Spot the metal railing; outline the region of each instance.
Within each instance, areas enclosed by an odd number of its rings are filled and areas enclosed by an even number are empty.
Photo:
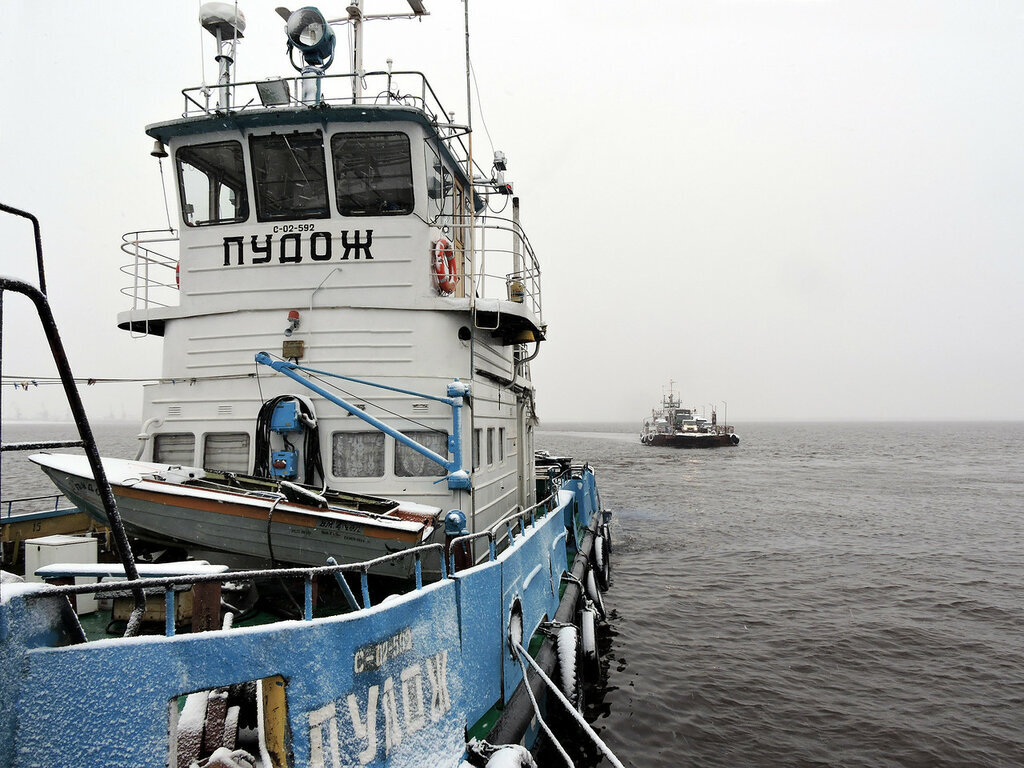
[[[475,301],[501,299],[523,304],[536,318],[539,324],[543,324],[542,313],[541,272],[540,265],[529,240],[520,224],[511,219],[490,214],[486,214],[476,219],[475,253],[469,255],[467,262],[468,279],[471,285],[467,287],[467,294],[473,296]],[[489,244],[488,240],[496,237],[500,240],[495,244]]]
[[[445,568],[444,547],[440,544],[426,544],[370,560],[351,564],[241,571],[229,571],[218,573],[142,578],[126,582],[121,580],[75,585],[50,586],[42,590],[25,594],[26,599],[54,598],[68,598],[82,594],[112,596],[122,594],[129,588],[151,593],[163,591],[165,603],[164,636],[173,636],[175,632],[175,592],[186,590],[196,585],[218,582],[222,585],[268,578],[287,580],[302,579],[304,587],[303,621],[313,621],[313,583],[316,578],[327,576],[342,578],[344,573],[355,573],[359,575],[363,609],[373,607],[369,591],[369,572],[383,565],[410,557],[415,558],[415,579],[413,587],[399,594],[407,594],[424,588],[422,559],[430,553],[436,553],[440,571],[439,582],[450,578]],[[71,628],[70,634],[81,641],[84,636],[80,626]],[[91,571],[82,575],[95,577],[96,573]],[[65,613],[65,621],[70,621],[70,615]]]
[[[512,531],[518,528],[520,536],[526,533],[526,528],[536,526],[537,519],[546,517],[556,507],[555,500],[558,494],[558,488],[553,493],[541,501],[524,510],[514,511],[496,522],[485,530],[453,538],[449,546],[448,573],[454,575],[456,571],[456,560],[454,550],[457,546],[463,547],[483,538],[488,540],[488,562],[494,561],[500,552],[515,545],[516,534]],[[542,514],[537,512],[543,508]],[[525,521],[529,518],[529,524]]]
[[[55,512],[75,506],[60,493],[40,496],[25,497],[0,501],[0,522],[10,522],[12,518],[25,514],[40,512]],[[41,504],[30,510],[18,509],[16,514],[16,506],[47,500],[53,501],[43,509],[40,510]]]
[[[373,105],[407,106],[421,111],[435,124],[454,134],[465,132],[465,127],[455,123],[423,73],[418,71],[374,71],[364,73],[361,77],[352,73],[325,75],[321,76],[320,103],[335,106],[356,104]],[[218,103],[223,96],[223,87],[206,85],[182,89],[185,100],[182,117],[223,114],[228,112],[237,114],[258,109],[291,108],[314,105],[302,100],[303,82],[315,82],[317,77],[294,75],[289,77],[269,78],[261,80],[235,82],[227,86],[230,107]],[[259,88],[277,82],[286,84],[288,95],[284,102],[266,103]],[[354,81],[360,86],[358,99],[352,94]],[[330,94],[336,88],[338,93]]]
[[[129,232],[122,236],[121,250],[132,258],[132,262],[120,267],[120,271],[131,278],[130,284],[120,289],[121,293],[132,300],[131,310],[144,310],[156,307],[176,306],[178,302],[178,267],[177,244],[179,239],[175,230],[164,229]],[[174,256],[163,251],[170,249],[168,244],[173,244]]]

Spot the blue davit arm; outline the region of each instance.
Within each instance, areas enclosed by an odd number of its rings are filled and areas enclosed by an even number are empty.
[[[447,386],[447,397],[438,397],[310,368],[286,361],[273,360],[266,352],[260,352],[255,356],[255,361],[287,376],[308,389],[320,395],[380,431],[392,437],[397,441],[443,467],[447,472],[448,489],[471,490],[471,482],[469,474],[462,466],[461,430],[462,426],[461,409],[464,403],[464,397],[469,394],[469,386],[457,379]],[[337,378],[448,404],[452,409],[452,432],[448,437],[448,452],[453,456],[450,461],[358,408],[300,375],[299,371]]]

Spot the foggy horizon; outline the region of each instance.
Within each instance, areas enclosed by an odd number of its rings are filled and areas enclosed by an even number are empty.
[[[727,402],[730,424],[765,422],[1024,421],[1024,303],[1024,235],[1019,210],[1024,194],[1024,44],[1024,3],[798,0],[719,0],[710,2],[649,2],[624,13],[621,4],[469,3],[474,139],[485,164],[493,149],[506,153],[525,228],[540,260],[549,335],[531,369],[542,423],[642,423],[672,378],[684,402],[702,408]],[[167,227],[162,177],[174,220],[173,167],[150,157],[145,125],[181,115],[181,89],[217,79],[212,47],[196,20],[197,3],[108,4],[101,15],[91,3],[14,1],[0,5],[6,44],[0,54],[9,82],[25,84],[0,120],[0,200],[40,217],[50,299],[77,377],[151,379],[161,375],[159,339],[133,339],[115,327],[116,312],[129,308],[119,246],[123,232]],[[462,2],[431,0],[426,20],[368,27],[365,68],[420,69],[462,120],[467,93]],[[57,387],[13,387],[54,373],[41,332],[21,296],[5,297],[3,421],[62,412]],[[248,24],[233,77],[247,81],[289,73],[280,21],[270,5],[242,1]],[[141,412],[140,384],[81,386],[88,414],[96,420]],[[34,254],[29,224],[1,216],[5,246],[0,273],[34,281]],[[47,28],[45,65],[40,63],[36,36],[17,33],[44,18],[60,19]]]

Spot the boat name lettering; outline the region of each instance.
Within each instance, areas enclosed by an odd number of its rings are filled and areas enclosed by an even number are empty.
[[[355,674],[368,671],[376,671],[388,661],[413,649],[413,645],[411,628],[407,627],[396,634],[382,641],[359,648],[355,653],[353,662]]]
[[[370,685],[364,696],[353,693],[308,713],[310,754],[309,766],[332,766],[351,765],[357,757],[360,765],[366,765],[376,759],[380,740],[378,731],[382,728],[385,756],[401,745],[402,740],[430,723],[438,722],[452,707],[448,687],[447,649],[433,656],[404,668],[398,676],[388,676],[381,685]],[[430,691],[429,702],[424,695],[424,666]],[[346,748],[342,754],[342,742]]]
[[[326,231],[309,231],[305,237],[298,231],[291,231],[276,238],[273,234],[223,237],[223,266],[245,265],[247,257],[251,264],[265,264],[276,260],[279,264],[300,263],[305,259],[315,262],[326,262],[334,259],[333,234]],[[373,229],[363,230],[354,230],[351,239],[349,230],[341,230],[340,237],[342,252],[338,260],[372,260],[371,248]],[[285,226],[300,229],[310,225],[282,225],[282,232]]]
[[[79,480],[75,479],[70,484],[73,490],[79,493],[87,492],[93,494],[98,493],[93,481],[89,480]]]
[[[289,224],[275,225],[272,230],[273,233],[309,232],[315,231],[315,225],[311,223],[304,223],[302,224]]]
[[[357,532],[363,532],[363,526],[342,521],[325,519],[318,520],[318,530],[322,531],[329,534],[335,530],[343,530]]]

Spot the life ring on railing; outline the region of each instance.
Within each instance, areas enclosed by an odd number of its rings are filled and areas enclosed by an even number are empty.
[[[433,269],[438,291],[444,294],[454,293],[458,277],[454,251],[451,243],[446,238],[440,238],[433,244]]]
[[[175,266],[175,270],[176,288],[180,289],[180,261]]]

